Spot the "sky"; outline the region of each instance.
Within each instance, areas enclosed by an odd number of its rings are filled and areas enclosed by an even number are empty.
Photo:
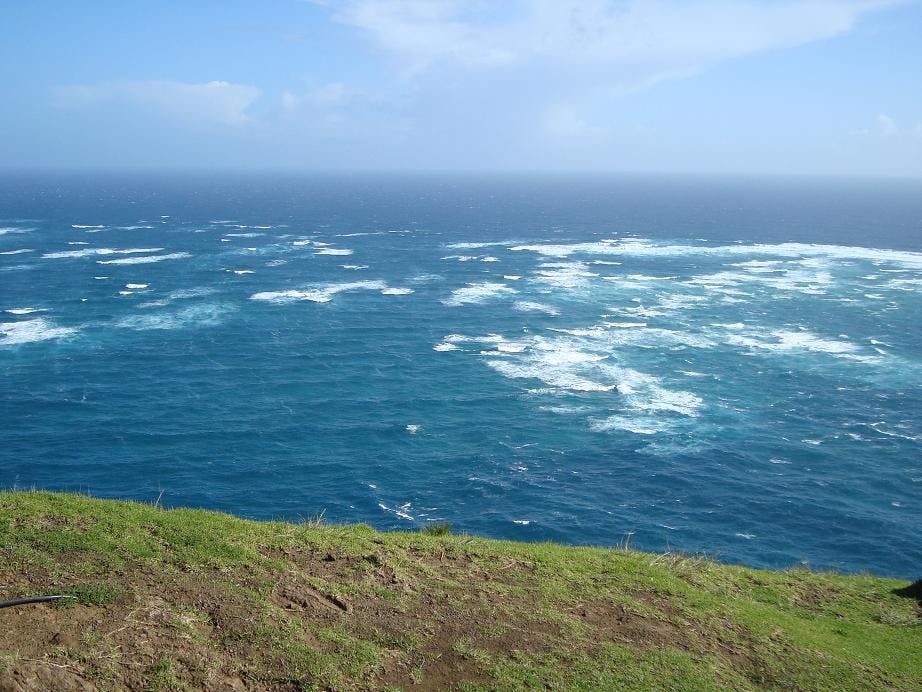
[[[922,177],[922,0],[131,0],[0,0],[0,167],[109,167],[437,171],[548,171],[858,175]]]

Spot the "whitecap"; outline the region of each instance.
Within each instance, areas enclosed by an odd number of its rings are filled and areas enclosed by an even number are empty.
[[[191,257],[190,253],[184,252],[178,252],[169,254],[126,258],[111,260],[98,260],[97,263],[103,265],[130,265],[154,263],[166,260],[180,259]]]
[[[415,518],[409,513],[412,508],[412,503],[408,502],[398,507],[389,507],[382,503],[378,503],[378,506],[383,510],[387,512],[392,513],[401,518],[411,521],[415,521]]]
[[[634,281],[640,281],[644,282],[651,281],[655,281],[674,280],[679,277],[673,276],[655,276],[639,274],[631,274],[626,276],[627,279]]]
[[[758,255],[798,259],[816,257],[834,260],[859,260],[895,263],[912,268],[922,268],[922,252],[918,252],[850,246],[797,243],[763,244],[743,244],[719,246],[685,245],[653,242],[646,239],[635,238],[620,240],[603,240],[599,242],[564,244],[535,244],[512,247],[512,251],[530,251],[544,256],[565,257],[575,254],[623,255],[641,257],[690,256],[701,255],[705,256],[726,257]]]
[[[48,320],[41,318],[5,323],[0,323],[0,346],[17,345],[61,338],[72,335],[78,331],[76,328],[58,327]]]
[[[90,225],[72,224],[71,227],[77,229],[101,229],[106,227],[103,225]]]
[[[149,284],[132,283],[128,283],[124,288],[131,289],[144,289],[148,288]]]
[[[33,228],[7,227],[0,227],[0,236],[11,234],[23,234],[28,233],[34,230]]]
[[[27,253],[34,252],[34,250],[29,248],[19,249],[15,250],[0,252],[0,255],[15,255]]]
[[[41,258],[50,259],[56,259],[79,258],[91,256],[99,256],[125,254],[138,254],[161,251],[164,248],[137,248],[123,249],[101,248],[88,248],[80,250],[64,251],[43,254]]]
[[[922,288],[922,278],[915,278],[913,279],[892,279],[888,281],[885,287],[890,289],[904,291],[910,291],[915,292],[917,289]]]
[[[293,290],[261,292],[251,295],[249,299],[268,301],[278,303],[285,303],[304,300],[321,303],[329,302],[337,293],[362,290],[371,290],[382,291],[388,287],[384,281],[373,281],[349,282],[329,285],[305,290]]]
[[[453,306],[458,306],[466,304],[477,304],[504,294],[513,294],[518,292],[502,283],[488,282],[472,283],[464,287],[453,290],[451,297],[442,301],[444,305]]]
[[[494,241],[492,242],[461,242],[448,244],[446,247],[450,249],[477,249],[487,247],[502,246],[506,246],[514,244],[514,241]]]
[[[698,396],[690,392],[670,390],[654,385],[647,387],[643,397],[633,397],[631,403],[632,408],[640,410],[656,411],[677,413],[681,415],[693,417],[698,415],[697,411],[703,406],[703,400]]]
[[[583,329],[551,330],[567,336],[552,338],[529,336],[508,340],[500,335],[489,335],[485,337],[466,337],[462,335],[448,335],[442,343],[455,345],[467,341],[479,341],[493,344],[495,350],[481,353],[487,366],[508,378],[540,380],[554,389],[587,393],[617,393],[623,409],[643,413],[673,414],[688,417],[697,417],[704,404],[704,400],[693,392],[668,388],[659,378],[609,362],[613,351],[611,339],[613,334],[624,335],[628,330],[613,332],[593,328]],[[695,341],[696,337],[677,332],[672,338]],[[623,421],[615,421],[614,427],[624,427]],[[645,422],[641,427],[646,429],[651,426]],[[669,330],[652,330],[669,334]]]
[[[168,294],[167,298],[170,300],[175,300],[192,298],[215,294],[218,291],[210,286],[187,289],[177,289]]]
[[[349,249],[331,248],[323,248],[314,253],[316,255],[346,256],[353,254],[353,250]]]
[[[851,342],[839,340],[822,338],[806,330],[801,331],[773,330],[767,336],[757,335],[746,335],[730,334],[725,337],[725,343],[778,352],[800,351],[821,352],[832,354],[847,354],[857,351],[860,347]]]
[[[23,315],[30,314],[38,312],[45,312],[49,310],[46,308],[37,308],[28,307],[24,308],[13,308],[5,310],[7,313],[15,315]]]
[[[594,432],[609,432],[615,430],[622,430],[643,435],[652,435],[670,429],[671,425],[668,421],[649,418],[637,418],[629,416],[616,415],[603,419],[590,420],[590,430]]]
[[[568,370],[550,367],[540,361],[530,362],[515,362],[504,360],[488,360],[484,363],[506,377],[513,378],[537,379],[556,388],[580,392],[608,392],[615,389],[615,385],[598,383]]]
[[[381,290],[382,295],[405,295],[410,294],[414,292],[414,290],[409,288],[393,287],[394,288],[389,287]]]
[[[490,351],[480,352],[483,354],[495,355],[505,353],[520,353],[524,351],[528,348],[528,345],[522,342],[506,341],[500,341],[495,344],[495,351]]]
[[[368,265],[361,265],[343,264],[345,265],[340,265],[342,268],[350,270],[361,270],[368,269]]]
[[[516,301],[513,305],[514,309],[521,312],[542,312],[554,316],[561,314],[558,309],[552,306],[543,303],[528,301]]]
[[[586,412],[591,409],[585,406],[541,406],[540,410],[546,411],[561,415],[572,415]]]
[[[567,262],[563,263],[547,263],[539,265],[539,269],[534,272],[532,280],[558,288],[573,289],[584,287],[588,285],[588,279],[599,276],[597,273],[589,272],[586,264],[582,262]]]
[[[421,426],[417,424],[408,424],[405,428],[407,432],[411,434],[415,434],[419,431]]]
[[[155,330],[168,330],[188,327],[207,326],[214,326],[220,323],[225,315],[233,309],[228,306],[215,304],[205,304],[192,306],[173,312],[128,316],[115,322],[115,327],[130,329],[138,331]]]

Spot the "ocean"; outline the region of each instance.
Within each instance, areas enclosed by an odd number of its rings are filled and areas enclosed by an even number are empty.
[[[689,552],[760,567],[809,567],[919,578],[922,497],[922,182],[891,180],[627,176],[35,172],[0,174],[0,486],[45,488],[227,511],[249,518],[367,523],[382,529],[416,530],[434,521],[449,522],[455,531],[500,538]]]

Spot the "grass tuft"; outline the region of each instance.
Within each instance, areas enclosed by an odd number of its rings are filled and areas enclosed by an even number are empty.
[[[451,535],[452,531],[451,524],[446,522],[434,522],[420,527],[420,533],[431,536],[446,536]]]

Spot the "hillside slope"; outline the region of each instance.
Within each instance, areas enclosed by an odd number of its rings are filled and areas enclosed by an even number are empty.
[[[202,510],[162,510],[147,505],[41,492],[0,494],[0,600],[33,594],[64,593],[77,596],[75,601],[0,609],[0,690],[37,689],[490,689],[549,688],[560,689],[922,689],[922,615],[920,585],[868,576],[840,576],[803,571],[768,572],[681,556],[488,540],[466,536],[377,532],[367,527],[252,522]]]

